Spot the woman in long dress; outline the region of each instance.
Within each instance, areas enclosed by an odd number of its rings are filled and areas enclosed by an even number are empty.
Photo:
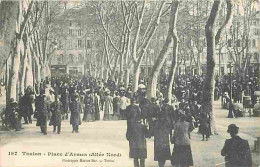
[[[158,114],[158,118],[155,122],[154,133],[154,161],[158,161],[159,167],[164,167],[166,160],[170,160],[171,156],[170,147],[170,142],[169,140],[171,132],[171,126],[166,120],[165,122],[164,115],[161,113]]]
[[[104,115],[103,120],[112,120],[113,118],[113,98],[110,94],[110,91],[108,90],[105,91],[104,108],[103,106],[104,111]]]
[[[186,119],[184,115],[182,115],[181,114],[180,119],[175,125],[174,129],[174,133],[172,142],[174,143],[174,148],[172,153],[171,162],[173,166],[185,167],[192,166],[193,166],[193,162],[192,153],[190,145],[190,140],[188,136],[190,124],[187,122],[185,122],[185,118]]]

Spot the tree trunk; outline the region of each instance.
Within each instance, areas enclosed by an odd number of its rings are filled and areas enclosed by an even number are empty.
[[[170,105],[171,104],[172,96],[172,89],[174,81],[175,74],[177,66],[176,64],[177,64],[178,47],[178,44],[179,40],[178,42],[177,29],[176,24],[178,12],[178,4],[177,2],[175,9],[176,7],[176,12],[174,21],[173,25],[174,23],[173,34],[173,56],[172,63],[169,75],[167,91],[167,96],[169,100]]]
[[[209,114],[211,118],[211,132],[217,134],[216,130],[215,113],[213,106],[214,95],[215,81],[215,61],[216,57],[215,52],[215,45],[218,44],[223,30],[230,20],[232,16],[232,1],[230,0],[226,0],[227,6],[227,13],[225,22],[222,25],[218,30],[216,36],[215,33],[215,25],[217,18],[219,9],[221,5],[222,1],[220,0],[214,0],[210,15],[208,19],[205,27],[205,31],[207,44],[207,71],[206,76],[204,81],[203,98],[203,111],[209,113]]]
[[[8,102],[10,98],[10,93],[7,92],[9,92],[9,88],[10,84],[9,85],[10,79],[10,63],[11,65],[10,61],[11,57],[9,57],[6,61],[6,71],[5,84],[6,98],[6,106],[8,106]]]
[[[4,61],[9,58],[7,57],[10,55],[10,51],[13,49],[11,45],[14,38],[15,38],[16,26],[19,5],[19,1],[2,1],[0,5],[0,54],[0,69],[2,69],[4,64]]]
[[[159,75],[162,67],[163,66],[168,55],[168,52],[173,40],[174,31],[176,31],[176,26],[178,11],[179,1],[173,0],[171,6],[171,12],[169,24],[168,34],[166,40],[160,53],[153,68],[150,77],[147,79],[149,80],[148,85],[147,91],[148,95],[149,98],[154,97],[156,97],[157,81]],[[177,33],[176,36],[177,38]]]
[[[104,78],[104,79],[106,83],[109,78],[109,72],[108,68],[105,69]]]
[[[113,69],[109,78],[111,79],[109,80],[115,81],[115,76],[117,68],[118,60],[119,62],[120,55],[118,54],[114,63],[114,65]]]
[[[124,82],[124,55],[123,53],[120,57],[120,65],[119,78],[119,84]]]
[[[18,38],[16,40],[16,46],[14,55],[12,57],[12,61],[10,77],[9,90],[8,92],[10,92],[10,98],[14,98],[14,100],[16,100],[17,92],[17,83],[19,74],[20,64],[21,47],[22,43],[22,39]]]
[[[35,61],[34,65],[35,63],[35,74],[34,74],[36,82],[36,87],[35,88],[37,91],[37,93],[40,93],[40,89],[41,75],[40,74],[41,68],[39,60],[35,60],[34,63]]]
[[[126,69],[125,72],[125,80],[124,85],[125,83],[125,88],[127,89],[129,85],[130,76],[130,72],[131,70],[130,69]]]
[[[197,60],[198,58],[197,63],[197,75],[201,75],[201,57],[200,59],[201,52],[198,52],[198,55]]]
[[[21,54],[21,59],[22,63],[21,64],[20,75],[19,79],[20,87],[19,85],[20,91],[23,95],[24,94],[26,86],[25,88],[25,84],[26,70],[27,63],[27,60],[28,50],[27,46],[25,46],[25,49],[23,57]]]
[[[138,87],[138,84],[140,72],[140,65],[144,56],[146,53],[147,48],[150,43],[151,40],[154,34],[157,29],[161,19],[160,20],[162,12],[165,2],[162,2],[160,6],[159,10],[155,19],[153,23],[153,24],[152,28],[151,26],[147,34],[147,38],[144,41],[142,45],[138,51],[139,51],[138,54],[139,55],[137,59],[134,59],[134,69],[133,85],[132,90],[133,92],[137,91]],[[134,57],[135,58],[136,55],[134,54],[133,58]],[[133,53],[134,53],[136,53],[134,49]]]
[[[133,93],[138,90],[139,79],[140,73],[140,63],[135,63],[133,71],[132,86],[132,93]]]
[[[103,48],[102,58],[101,56],[101,61],[100,64],[101,62],[100,68],[99,77],[102,81],[103,77],[104,65],[105,54],[105,50]]]
[[[43,64],[40,68],[40,75],[42,80],[45,80],[46,78],[46,64]]]
[[[32,57],[31,52],[32,51],[28,50],[27,59],[26,73],[25,88],[29,87],[27,86],[32,86],[33,88],[33,77],[32,62]]]
[[[212,132],[216,132],[215,121],[215,112],[213,107],[214,91],[215,79],[214,81],[215,61],[215,25],[219,9],[221,5],[221,1],[219,0],[215,0],[211,10],[211,12],[205,27],[205,32],[207,44],[207,67],[206,76],[204,81],[203,96],[203,111],[208,113],[211,117],[211,128]]]

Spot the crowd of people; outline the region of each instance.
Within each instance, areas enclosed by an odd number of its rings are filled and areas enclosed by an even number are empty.
[[[113,81],[109,80],[106,82],[90,77],[54,77],[46,79],[34,88],[30,87],[26,89],[24,94],[19,94],[19,101],[15,103],[14,99],[10,99],[10,104],[6,109],[5,116],[9,123],[10,127],[18,131],[22,128],[21,117],[26,125],[32,123],[32,116],[37,119],[36,126],[40,126],[40,131],[46,135],[47,131],[48,119],[49,121],[49,126],[53,126],[53,132],[61,133],[62,120],[70,119],[70,123],[72,126],[72,133],[79,133],[79,126],[82,122],[86,122],[102,120],[106,121],[113,120],[126,120],[127,124],[127,128],[126,137],[129,142],[130,150],[129,156],[134,159],[135,166],[144,167],[147,154],[146,143],[146,138],[154,137],[154,160],[157,161],[160,167],[164,166],[166,160],[171,160],[173,165],[192,166],[193,162],[190,144],[190,134],[194,129],[198,127],[198,131],[202,136],[203,141],[208,140],[211,134],[211,116],[208,111],[202,111],[203,99],[202,97],[204,76],[183,76],[176,77],[173,89],[173,97],[171,103],[166,96],[166,92],[167,80],[162,82],[156,93],[156,97],[148,99],[144,81],[140,81],[139,89],[135,92],[131,92],[131,83],[128,88],[124,88],[124,83],[117,84]],[[233,90],[232,97],[237,102],[242,102],[243,95],[237,94],[245,91],[245,95],[256,99],[254,92],[257,90],[256,80],[251,78],[247,79],[243,85],[238,82],[233,82],[232,89]],[[230,92],[230,86],[228,76],[220,79],[217,76],[216,81],[214,99],[219,100],[221,96],[227,99]],[[174,144],[173,154],[171,156],[170,146],[170,142]],[[259,104],[259,102],[252,100],[252,105]]]

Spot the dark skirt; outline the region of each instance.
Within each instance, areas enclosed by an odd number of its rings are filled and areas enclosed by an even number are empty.
[[[163,148],[158,148],[154,153],[154,161],[161,161],[170,160],[171,158],[170,147],[167,147]]]
[[[191,166],[193,166],[193,162],[192,153],[190,145],[174,145],[174,148],[172,153],[171,162],[172,165]]]

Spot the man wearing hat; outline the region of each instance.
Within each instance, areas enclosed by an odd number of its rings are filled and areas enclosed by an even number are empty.
[[[70,118],[70,124],[72,125],[73,129],[72,133],[76,132],[76,133],[80,132],[78,130],[79,125],[81,125],[81,120],[80,115],[82,108],[81,104],[79,100],[79,96],[77,93],[72,100],[70,104],[71,117]]]
[[[237,136],[239,128],[234,124],[229,124],[227,132],[231,134],[231,139],[227,139],[223,148],[221,151],[221,155],[224,156],[225,156],[226,167],[252,167],[252,161],[251,154],[249,146],[248,141],[243,139],[238,136]]]
[[[135,122],[137,114],[138,115],[142,116],[141,115],[141,111],[139,107],[136,103],[136,99],[135,98],[131,98],[130,103],[130,105],[126,107],[126,111],[127,125],[127,129],[131,128],[131,125]]]
[[[52,114],[49,125],[53,125],[53,132],[56,132],[56,126],[57,128],[57,133],[60,134],[61,129],[62,109],[63,111],[62,107],[62,103],[60,101],[60,95],[56,95],[55,98],[55,102],[52,103],[50,107],[50,109],[52,113]]]
[[[67,120],[68,118],[69,104],[69,93],[67,88],[65,87],[64,86],[63,91],[61,95],[61,100],[64,116]]]
[[[30,97],[32,93],[33,94],[34,93],[30,92],[30,89],[26,89],[26,90],[25,94],[21,97],[20,105],[21,113],[24,118],[25,124],[32,123],[31,115],[33,114],[32,101]]]
[[[45,136],[47,133],[47,123],[49,107],[48,103],[46,102],[46,98],[45,91],[43,90],[41,90],[40,94],[37,98],[35,102],[36,109],[37,115],[37,122],[36,126],[40,126],[41,131]]]
[[[129,142],[129,157],[134,159],[134,167],[145,167],[145,160],[147,157],[147,150],[146,139],[148,136],[148,131],[145,125],[143,125],[141,120],[141,116],[140,111],[133,119],[131,125],[132,126],[128,128],[126,133],[126,137]],[[131,98],[132,104],[133,104],[134,99],[133,101]]]
[[[149,109],[147,113],[147,119],[149,127],[149,134],[150,136],[148,137],[154,136],[154,131],[155,121],[157,117],[157,115],[160,111],[160,107],[159,106],[156,102],[156,98],[154,97],[152,97],[151,100],[151,102],[149,106]]]
[[[168,102],[169,104],[169,99],[167,98],[166,97],[162,103],[161,108],[161,112],[165,122],[169,125],[168,126],[171,130],[173,129],[174,111],[173,106],[169,105]],[[172,136],[172,133],[169,134]]]

